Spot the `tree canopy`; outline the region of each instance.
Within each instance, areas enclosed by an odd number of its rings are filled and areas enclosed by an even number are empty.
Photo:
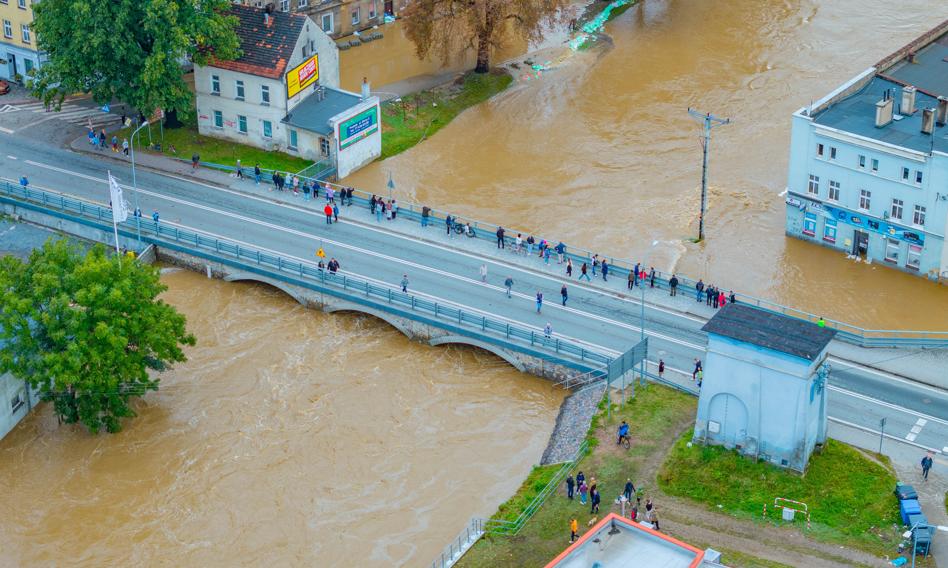
[[[156,267],[141,264],[129,257],[109,256],[101,245],[85,253],[65,240],[51,241],[34,251],[26,263],[11,255],[0,259],[0,370],[10,372],[39,389],[44,400],[53,402],[56,414],[67,423],[80,422],[96,433],[103,427],[111,433],[121,429],[121,418],[136,415],[128,404],[130,398],[158,388],[159,380],[151,375],[173,363],[186,361],[182,346],[195,344],[195,337],[186,331],[185,317],[157,297],[165,290]]]
[[[91,93],[95,101],[103,105],[117,98],[148,114],[157,109],[185,111],[191,107],[191,93],[182,78],[181,62],[186,58],[203,65],[211,56],[223,60],[235,59],[239,53],[239,42],[235,32],[237,18],[225,14],[230,0],[45,0],[34,3],[34,29],[40,49],[47,54],[48,62],[36,70],[31,83],[32,93],[48,104],[59,105],[67,94]]]
[[[476,72],[485,73],[489,71],[491,51],[502,46],[507,34],[514,33],[529,41],[536,41],[542,34],[544,25],[552,25],[563,13],[563,9],[567,4],[566,0],[413,0],[403,12],[407,37],[414,43],[418,56],[423,59],[433,52],[446,63],[458,53],[473,49],[477,55]]]

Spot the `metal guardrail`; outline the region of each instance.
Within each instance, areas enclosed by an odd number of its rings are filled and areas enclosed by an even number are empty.
[[[469,522],[468,526],[460,532],[458,536],[449,543],[444,549],[438,558],[432,562],[431,568],[449,568],[454,565],[473,544],[482,537],[485,532],[484,527],[484,520],[480,518],[472,518]]]
[[[504,345],[527,347],[548,351],[599,367],[607,365],[612,358],[571,341],[547,336],[543,333],[470,312],[453,305],[447,305],[354,277],[339,273],[332,273],[311,263],[288,259],[262,250],[209,236],[199,232],[182,229],[149,219],[132,217],[118,226],[129,236],[134,236],[138,227],[149,242],[172,241],[186,252],[204,251],[204,256],[210,254],[214,259],[253,272],[264,271],[282,280],[333,293],[338,296],[363,304],[369,304],[387,311],[397,308],[404,314],[421,313],[433,316],[436,324],[445,323],[469,330],[479,330],[478,335],[492,337],[497,344],[502,337]],[[67,214],[73,213],[103,223],[103,229],[111,229],[112,209],[79,199],[4,182],[0,189],[6,197],[34,203],[48,209],[57,209]]]

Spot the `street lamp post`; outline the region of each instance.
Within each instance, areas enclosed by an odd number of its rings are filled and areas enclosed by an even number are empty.
[[[131,165],[133,186],[133,190],[135,205],[136,229],[139,246],[142,242],[141,237],[141,213],[139,205],[139,199],[137,187],[137,182],[135,164],[135,136],[141,129],[149,124],[147,120],[142,122],[131,135]]]

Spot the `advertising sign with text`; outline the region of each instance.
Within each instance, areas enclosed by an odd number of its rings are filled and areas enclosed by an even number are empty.
[[[286,74],[287,97],[291,98],[298,94],[307,87],[315,83],[318,79],[318,54],[315,54],[290,71]]]

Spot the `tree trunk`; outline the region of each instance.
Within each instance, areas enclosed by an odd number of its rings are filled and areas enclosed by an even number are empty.
[[[183,124],[178,117],[177,111],[174,109],[168,109],[165,114],[165,128],[173,129],[182,127]]]
[[[477,60],[475,70],[476,73],[488,73],[490,68],[490,43],[489,39],[490,33],[485,28],[479,33],[477,53]]]

